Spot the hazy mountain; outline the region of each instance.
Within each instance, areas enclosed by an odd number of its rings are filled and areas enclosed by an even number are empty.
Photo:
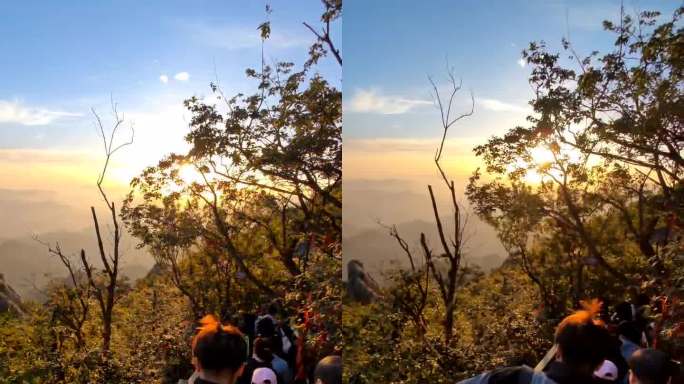
[[[409,265],[407,257],[394,238],[389,235],[389,230],[378,225],[376,229],[365,230],[355,235],[343,238],[343,248],[344,266],[349,260],[356,259],[363,263],[367,272],[374,276],[380,283],[383,279],[382,275],[384,271]],[[471,217],[466,237],[465,262],[478,265],[486,270],[499,266],[505,258],[505,253],[492,228],[475,218]],[[434,223],[420,220],[416,220],[402,223],[397,225],[398,232],[409,244],[414,253],[417,263],[423,260],[419,241],[421,232],[425,233],[429,244],[436,252],[441,248],[436,228]],[[446,230],[448,234],[450,228],[447,225]]]
[[[399,233],[409,244],[416,254],[418,261],[423,261],[419,242],[421,232],[425,232],[429,244],[436,253],[441,247],[437,234],[431,202],[424,180],[387,179],[383,180],[348,179],[344,182],[343,229],[343,251],[345,274],[347,261],[355,259],[364,263],[365,270],[381,282],[383,271],[409,265],[407,257],[387,229],[380,224],[388,225],[397,224]],[[486,269],[499,266],[505,257],[505,252],[492,228],[474,215],[470,215],[466,231],[465,262],[476,264]],[[435,192],[446,233],[451,233],[453,228],[450,215],[453,208],[448,204],[449,200],[444,188],[437,188]],[[464,212],[469,210],[467,201],[459,189],[456,195]],[[466,181],[460,180],[458,185],[462,187]]]
[[[57,256],[50,255],[44,245],[39,243],[29,236],[22,236],[13,238],[0,242],[0,273],[4,274],[6,282],[15,289],[22,298],[39,298],[38,293],[35,288],[41,288],[50,280],[66,276],[66,271]],[[59,242],[64,253],[73,257],[76,262],[81,248],[85,249],[89,262],[94,265],[100,267],[101,263],[98,251],[95,233],[90,227],[78,232],[57,231],[38,235],[39,240],[54,245]],[[122,257],[120,266],[123,275],[133,279],[141,278],[147,273],[154,263],[152,257],[143,250],[135,249],[136,240],[124,234],[121,245]],[[106,237],[105,242],[106,249],[110,244]]]
[[[0,189],[0,241],[4,241],[34,233],[44,233],[64,230],[68,228],[82,228],[88,225],[90,212],[87,206],[81,208],[69,205],[53,191],[47,190],[19,189]]]
[[[406,183],[394,180],[373,181],[363,180],[352,180],[344,183],[343,223],[344,227],[343,231],[346,236],[353,236],[361,233],[365,230],[373,230],[378,228],[377,220],[387,224],[392,223],[399,223],[426,218],[426,212],[430,213],[431,207],[428,195],[421,190],[417,191]]]

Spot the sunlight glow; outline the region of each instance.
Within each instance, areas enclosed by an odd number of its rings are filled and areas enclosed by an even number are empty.
[[[544,179],[546,175],[544,173],[541,169],[553,163],[554,159],[553,153],[549,149],[541,147],[536,147],[531,150],[530,153],[532,160],[534,168],[528,170],[524,178],[527,183],[534,184],[540,184]]]
[[[578,150],[566,145],[558,148],[556,155],[547,147],[541,146],[534,148],[529,152],[532,162],[531,164],[519,163],[516,167],[528,168],[524,179],[527,183],[534,184],[538,184],[549,179],[551,177],[558,178],[562,177],[562,173],[558,166],[556,159],[564,164],[580,162],[583,156]],[[586,164],[589,165],[596,163],[596,159]],[[512,166],[510,170],[516,168]]]
[[[185,185],[190,185],[194,183],[202,184],[206,183],[202,175],[193,165],[189,164],[185,164],[180,167],[179,172],[179,177]],[[209,175],[207,177],[209,180]]]

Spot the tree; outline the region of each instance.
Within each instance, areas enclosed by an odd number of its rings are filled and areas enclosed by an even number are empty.
[[[342,9],[342,0],[322,0],[325,10],[321,17],[321,21],[325,24],[320,32],[307,23],[306,22],[302,23],[317,37],[317,41],[310,47],[310,62],[314,62],[327,54],[325,47],[326,45],[329,51],[334,55],[334,57],[340,66],[342,65],[342,59],[340,51],[335,46],[330,35],[330,23],[340,17]]]
[[[600,57],[596,51],[581,59],[568,40],[563,41],[564,48],[576,62],[575,68],[564,67],[558,56],[547,52],[544,43],[532,43],[524,55],[534,67],[530,80],[537,96],[531,103],[538,116],[530,118],[533,125],[530,132],[545,140],[569,147],[587,156],[603,160],[607,166],[616,167],[615,172],[621,183],[629,182],[627,202],[636,202],[634,214],[624,216],[626,220],[640,220],[631,230],[645,257],[653,256],[653,251],[647,241],[656,230],[656,223],[663,218],[663,212],[675,209],[681,216],[681,208],[677,202],[681,197],[682,150],[684,143],[682,120],[682,64],[677,53],[683,44],[681,28],[676,29],[684,8],[678,8],[670,20],[656,26],[660,12],[646,11],[634,18],[622,12],[619,24],[604,21],[604,28],[616,35],[615,50]],[[625,203],[618,203],[611,199],[609,203],[624,214]]]
[[[104,164],[97,180],[97,186],[101,196],[106,205],[109,212],[113,230],[111,242],[112,246],[111,253],[105,250],[101,230],[94,205],[91,210],[95,232],[97,239],[99,255],[104,269],[97,276],[93,266],[88,261],[85,250],[81,249],[80,256],[82,264],[100,309],[102,324],[102,353],[105,358],[109,355],[110,348],[113,316],[113,310],[119,296],[119,264],[121,255],[120,244],[122,232],[120,226],[115,203],[111,201],[103,188],[103,184],[111,157],[119,150],[133,143],[134,135],[133,125],[130,126],[131,135],[129,140],[115,145],[115,141],[118,130],[124,122],[123,116],[119,115],[116,102],[112,101],[112,108],[114,123],[108,139],[101,119],[94,109],[91,110],[96,120],[103,143],[105,156]],[[100,277],[104,279],[100,284]]]
[[[577,63],[576,68],[563,67],[557,55],[547,53],[544,43],[532,43],[524,55],[534,67],[530,81],[538,95],[532,104],[539,116],[532,121],[536,125],[535,129],[542,137],[557,133],[560,141],[586,153],[629,165],[654,175],[651,181],[661,188],[666,197],[672,198],[672,190],[680,182],[683,163],[681,153],[684,137],[682,133],[682,64],[679,56],[682,40],[681,28],[676,27],[684,9],[680,7],[669,21],[656,26],[659,12],[649,11],[643,12],[635,19],[622,12],[619,25],[606,20],[603,27],[616,35],[615,50],[600,57],[597,51],[581,59],[568,40],[563,40],[563,47]]]
[[[124,118],[118,112],[116,103],[112,100],[111,104],[114,121],[111,131],[106,133],[100,116],[92,110],[103,144],[105,156],[104,163],[96,182],[100,195],[104,201],[110,214],[112,227],[111,252],[105,249],[105,237],[102,232],[95,207],[90,206],[102,269],[98,270],[95,266],[91,265],[84,249],[80,250],[78,261],[65,254],[58,241],[54,246],[35,237],[36,241],[44,245],[51,255],[58,257],[67,272],[67,279],[54,281],[47,289],[48,300],[45,315],[39,309],[30,315],[36,318],[36,327],[45,327],[49,335],[50,350],[52,354],[49,372],[59,381],[85,382],[97,377],[101,379],[114,380],[117,373],[112,369],[111,345],[115,306],[122,297],[125,288],[119,275],[121,255],[120,246],[122,233],[115,204],[108,196],[103,185],[112,156],[121,149],[133,143],[134,130],[131,124],[131,137],[125,142],[117,143],[119,128],[124,124]],[[88,331],[92,304],[97,304],[100,314],[97,326],[99,330],[100,348],[96,358],[91,355]],[[43,316],[47,316],[49,321],[44,321]],[[66,342],[70,339],[74,340],[71,344]]]
[[[463,274],[459,273],[463,254],[464,236],[467,220],[467,215],[463,214],[456,197],[455,183],[448,178],[440,162],[449,128],[462,119],[472,115],[474,111],[474,98],[471,93],[471,107],[470,111],[454,116],[451,111],[455,103],[454,97],[461,90],[462,82],[457,82],[452,69],[447,67],[451,89],[447,100],[443,100],[436,84],[429,76],[428,78],[433,88],[435,101],[440,111],[442,130],[442,136],[434,158],[434,162],[441,178],[450,194],[450,201],[453,212],[453,220],[454,230],[451,236],[445,233],[432,185],[428,185],[428,190],[430,197],[441,247],[441,253],[434,255],[432,250],[428,244],[424,232],[420,236],[420,241],[423,252],[426,273],[429,273],[436,284],[444,310],[444,317],[442,321],[444,342],[446,346],[452,343],[454,323],[454,314],[456,307],[457,289],[463,282]],[[390,235],[394,237],[410,261],[412,271],[410,275],[404,274],[403,281],[411,284],[401,296],[410,295],[407,297],[397,298],[401,306],[408,310],[414,322],[424,331],[422,313],[427,302],[428,281],[423,282],[417,271],[413,255],[406,242],[393,227],[390,231]],[[443,271],[439,261],[446,261],[446,275]],[[414,288],[419,292],[417,297],[410,291]]]
[[[427,243],[425,234],[421,232],[421,242],[428,265],[437,284],[445,311],[444,328],[444,340],[447,345],[452,341],[457,288],[463,282],[460,278],[459,271],[463,254],[464,236],[467,220],[467,215],[463,214],[457,200],[454,181],[448,178],[440,163],[442,156],[445,142],[449,128],[462,119],[472,115],[474,111],[474,98],[471,92],[471,110],[453,117],[452,110],[455,95],[460,91],[462,84],[461,80],[457,83],[452,69],[448,67],[448,72],[451,89],[448,102],[444,103],[437,87],[433,80],[429,79],[434,91],[434,96],[440,111],[443,134],[434,161],[442,179],[450,193],[453,216],[454,231],[448,242],[441,220],[432,186],[428,185],[433,211],[443,252],[438,258],[447,260],[447,276],[443,276],[442,272],[437,267]]]
[[[563,39],[563,45],[574,65],[565,65],[558,54],[547,53],[545,43],[532,43],[523,55],[533,67],[530,82],[535,92],[528,127],[516,127],[474,149],[485,163],[486,179],[480,171],[475,172],[467,188],[467,195],[479,215],[496,228],[504,246],[537,286],[542,300],[556,316],[588,294],[605,294],[621,300],[644,292],[643,283],[653,278],[664,279],[671,273],[664,265],[664,243],[676,241],[675,229],[681,220],[681,150],[684,138],[681,134],[682,67],[676,53],[682,44],[681,30],[675,29],[682,12],[680,7],[670,21],[656,25],[657,12],[642,12],[635,21],[623,13],[619,25],[604,21],[605,30],[617,34],[614,51],[599,57],[598,51],[580,59],[569,41]],[[558,268],[572,278],[561,284],[552,270]]]
[[[330,26],[341,14],[341,1],[324,1],[323,26],[310,50],[308,59],[297,69],[293,63],[266,64],[262,53],[260,69],[248,69],[245,76],[254,81],[254,92],[227,97],[217,81],[210,84],[215,100],[190,98],[184,103],[192,115],[189,134],[185,138],[190,145],[188,153],[170,154],[132,180],[130,192],[122,208],[122,217],[130,231],[154,256],[159,268],[188,301],[195,317],[214,312],[226,319],[242,311],[252,312],[262,304],[278,300],[285,303],[291,316],[309,319],[301,325],[304,355],[332,352],[339,343],[341,244],[342,153],[341,132],[341,92],[316,70],[316,64],[330,52],[339,63],[342,55],[332,42]],[[270,36],[270,24],[267,20],[258,27],[265,42]]]
[[[271,67],[262,60],[261,70],[247,69],[246,75],[257,82],[257,92],[247,96],[239,94],[227,99],[218,84],[210,84],[220,106],[192,97],[184,103],[192,113],[191,131],[185,138],[191,145],[190,151],[183,155],[173,154],[147,170],[132,182],[132,191],[123,210],[125,220],[133,226],[133,233],[149,245],[178,246],[187,247],[200,241],[205,249],[217,247],[230,258],[230,264],[263,293],[282,296],[267,281],[269,259],[278,260],[291,280],[304,272],[310,263],[311,249],[318,248],[330,257],[334,257],[333,248],[341,241],[341,93],[318,73],[312,73],[315,64],[326,52],[318,41],[310,50],[310,57],[301,70],[295,72],[293,63],[278,63]],[[326,9],[322,17],[326,27],[320,36],[335,53],[329,34],[329,26],[340,14],[341,2],[324,2]],[[190,228],[177,221],[183,217],[193,217],[195,230],[180,244],[165,244],[164,239],[175,238],[181,228]],[[187,183],[178,175],[188,167],[200,176],[198,181]],[[270,36],[270,24],[266,22],[259,27],[264,40]],[[174,255],[178,250],[156,249],[157,255]],[[275,280],[273,285],[280,285],[283,281]],[[251,235],[256,241],[245,241]],[[156,219],[160,214],[166,221]]]
[[[63,326],[67,328],[75,340],[75,349],[82,350],[85,346],[85,336],[83,328],[90,312],[90,304],[91,292],[89,284],[83,277],[83,269],[78,265],[74,265],[68,255],[64,254],[59,243],[53,247],[51,244],[40,241],[36,236],[34,239],[45,246],[50,254],[58,257],[60,261],[67,270],[68,276],[66,282],[61,282],[49,292],[48,304],[51,308],[51,319],[52,327],[56,327]],[[56,346],[59,351],[61,342],[59,335],[56,336]]]
[[[427,322],[425,318],[424,312],[427,306],[430,292],[430,277],[431,270],[428,266],[428,262],[431,262],[431,253],[424,253],[423,263],[422,267],[418,265],[412,250],[407,242],[402,238],[397,229],[396,224],[389,228],[390,236],[394,237],[400,247],[408,258],[411,269],[407,270],[400,269],[394,277],[395,282],[395,289],[390,290],[394,308],[398,309],[398,313],[405,313],[414,325],[420,338],[424,337],[427,330]],[[424,236],[421,236],[421,242],[425,243]],[[425,252],[425,246],[423,250]]]

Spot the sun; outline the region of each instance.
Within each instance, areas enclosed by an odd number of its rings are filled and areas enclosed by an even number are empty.
[[[552,151],[548,146],[538,146],[528,151],[532,162],[528,163],[518,164],[522,167],[529,168],[524,176],[524,180],[530,184],[538,184],[552,177],[558,179],[563,176],[562,171],[555,166],[559,161],[565,163],[579,163],[583,156],[582,153],[577,149],[567,146],[562,147],[556,146],[556,152]]]
[[[553,153],[548,149],[541,147],[534,147],[529,153],[531,159],[531,163],[523,162],[522,167],[529,168],[526,172],[524,178],[525,182],[532,184],[540,184],[544,179],[546,175],[540,169],[554,162],[554,158]]]
[[[542,147],[535,147],[530,151],[530,155],[535,165],[542,166],[554,162],[555,158],[553,153],[550,149]]]
[[[183,164],[178,167],[177,180],[167,183],[162,192],[165,195],[181,192],[185,190],[193,184],[205,185],[211,179],[210,175],[202,175],[193,164]]]
[[[184,164],[179,168],[178,173],[180,179],[185,187],[194,183],[200,184],[204,184],[205,180],[201,173],[197,170],[195,166],[191,164]]]
[[[108,167],[106,183],[122,186],[128,185],[133,178],[139,175],[145,167],[144,162],[137,162],[127,158],[127,162],[114,162]],[[201,173],[197,170],[195,166],[191,164],[183,164],[178,169],[178,173],[179,183],[169,182],[167,188],[172,192],[177,192],[195,183],[200,184],[205,184],[206,182]],[[212,180],[211,175],[205,175],[208,180]]]

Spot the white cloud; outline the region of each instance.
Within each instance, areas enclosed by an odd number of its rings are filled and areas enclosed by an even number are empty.
[[[476,103],[485,109],[492,111],[499,112],[529,113],[531,112],[529,107],[512,104],[500,101],[500,100],[485,98],[477,98]]]
[[[356,91],[348,105],[348,109],[353,112],[377,113],[382,114],[403,114],[408,112],[417,107],[434,104],[430,100],[411,99],[395,96],[381,95],[375,90],[367,90],[361,89]]]
[[[167,75],[163,74],[159,77],[160,82],[164,83],[164,84],[168,83],[169,79]]]
[[[521,58],[517,61],[517,63],[518,65],[523,68],[525,67],[526,63],[525,59]]]
[[[174,75],[174,79],[181,81],[186,81],[188,80],[190,76],[188,72],[180,72]]]
[[[30,126],[37,126],[50,124],[56,120],[67,117],[77,117],[82,116],[82,114],[51,110],[43,108],[30,107],[22,105],[19,101],[8,101],[0,100],[0,124],[5,123],[12,123]]]

